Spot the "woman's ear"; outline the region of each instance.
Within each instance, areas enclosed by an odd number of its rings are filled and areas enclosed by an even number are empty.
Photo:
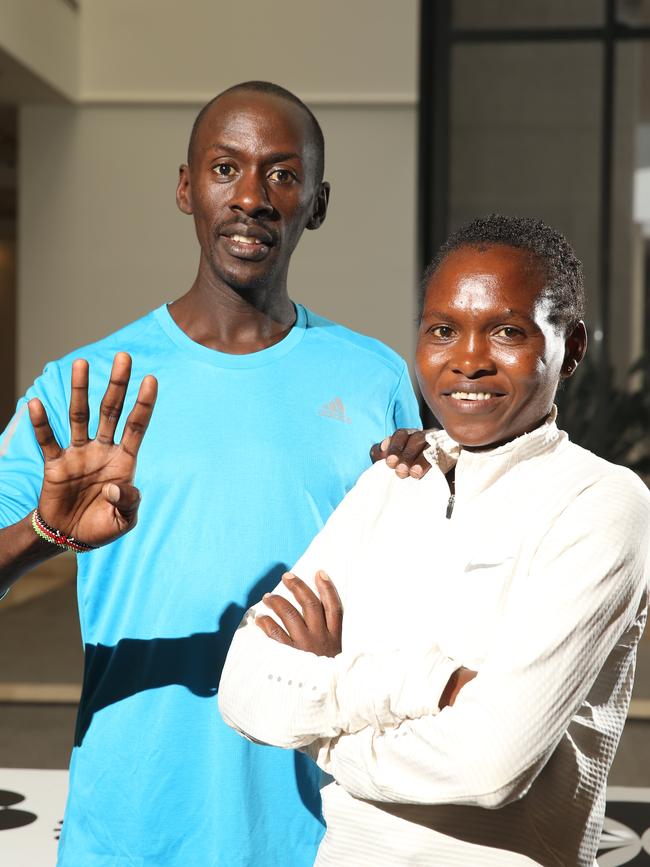
[[[580,319],[567,336],[565,342],[565,355],[561,370],[561,378],[565,379],[569,377],[574,373],[585,354],[587,347],[587,334],[585,324]]]

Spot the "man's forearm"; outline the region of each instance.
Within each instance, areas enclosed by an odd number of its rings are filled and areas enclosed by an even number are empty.
[[[62,549],[57,546],[41,539],[34,531],[31,524],[31,513],[22,520],[0,530],[0,597],[4,594],[21,576],[45,561],[60,553]]]

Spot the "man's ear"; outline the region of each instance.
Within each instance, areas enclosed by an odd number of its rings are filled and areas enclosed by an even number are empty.
[[[580,320],[566,337],[565,342],[565,355],[560,374],[561,379],[565,379],[569,377],[574,373],[585,354],[587,346],[587,334],[584,322]]]
[[[179,178],[176,193],[176,202],[179,209],[186,214],[190,216],[193,212],[191,189],[190,174],[189,166],[183,163],[179,168]]]
[[[327,181],[320,184],[319,190],[315,198],[311,218],[305,227],[312,230],[319,228],[325,219],[330,195],[330,185]]]

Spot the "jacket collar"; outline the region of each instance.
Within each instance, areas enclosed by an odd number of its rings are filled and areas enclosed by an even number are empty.
[[[502,460],[507,467],[553,449],[561,439],[566,439],[566,435],[558,429],[556,424],[557,410],[555,404],[545,422],[533,431],[522,435],[496,448],[483,451],[469,451],[464,449],[447,434],[445,430],[433,431],[427,434],[425,438],[430,447],[423,454],[431,464],[438,467],[445,474],[460,461],[464,471],[470,467],[480,466],[486,463],[500,464]]]

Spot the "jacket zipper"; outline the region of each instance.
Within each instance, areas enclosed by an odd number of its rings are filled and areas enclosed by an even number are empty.
[[[450,519],[452,515],[455,503],[455,495],[451,494],[448,500],[446,512],[446,519]]]

